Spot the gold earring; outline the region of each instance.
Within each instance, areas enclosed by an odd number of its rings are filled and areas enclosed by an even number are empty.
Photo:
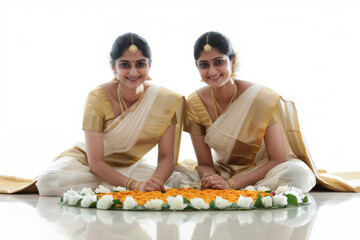
[[[152,80],[152,78],[148,75],[146,78],[146,80]]]
[[[231,74],[231,78],[234,79],[235,79],[237,75],[235,74],[237,73],[233,72]]]
[[[204,82],[204,80],[202,79],[200,79],[200,82]]]

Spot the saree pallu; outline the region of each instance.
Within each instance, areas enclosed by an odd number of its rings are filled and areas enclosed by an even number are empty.
[[[293,166],[292,162],[297,163],[295,168],[303,169],[310,168],[317,180],[319,184],[329,189],[337,191],[345,191],[360,192],[359,185],[360,173],[327,174],[317,170],[312,160],[306,145],[304,142],[303,135],[300,129],[296,110],[294,105],[291,101],[286,100],[276,93],[265,87],[255,84],[249,88],[232,104],[228,110],[224,113],[213,123],[207,111],[200,98],[196,92],[189,96],[186,108],[185,130],[196,135],[205,135],[205,141],[212,150],[213,159],[215,163],[216,171],[226,178],[233,177],[251,172],[260,167],[268,161],[265,146],[263,139],[267,128],[273,116],[274,111],[278,111],[280,116],[283,129],[284,148],[286,156],[286,160],[285,165]],[[269,171],[268,175],[277,176],[276,170],[282,171],[287,169],[281,164]],[[301,167],[302,163],[299,160],[305,163],[308,167]],[[298,172],[294,170],[289,173],[293,174]],[[309,186],[311,186],[311,179],[309,179]],[[301,179],[302,175],[299,175],[299,182]],[[202,130],[200,127],[206,127]],[[265,183],[260,180],[259,183]]]
[[[174,153],[174,160],[177,164],[181,137],[183,118],[183,112],[185,100],[184,97],[165,88],[152,85],[145,91],[143,100],[138,105],[135,110],[130,108],[129,111],[123,119],[120,115],[103,131],[104,143],[104,160],[111,166],[121,171],[129,174],[133,173],[135,166],[143,165],[139,160],[157,144],[174,118],[176,122]],[[93,182],[99,183],[100,179],[90,173],[85,146],[83,143],[79,143],[58,156],[48,170],[53,171],[61,170],[68,174],[60,185],[71,185],[71,178],[83,177],[85,186]],[[29,190],[36,191],[35,180],[21,179],[3,176],[0,180],[6,180],[5,184],[1,183],[0,189],[0,193],[12,193]],[[59,180],[54,175],[52,181],[59,185]],[[79,172],[71,172],[74,168],[79,169]]]

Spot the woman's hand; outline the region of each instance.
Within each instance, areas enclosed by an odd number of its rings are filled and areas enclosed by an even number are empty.
[[[161,181],[157,178],[153,177],[148,178],[145,182],[141,183],[139,187],[139,191],[158,191],[165,192],[165,188]]]
[[[209,175],[205,177],[201,180],[201,188],[204,189],[208,188],[215,189],[230,189],[230,183],[226,180],[217,174],[212,174],[214,175]]]

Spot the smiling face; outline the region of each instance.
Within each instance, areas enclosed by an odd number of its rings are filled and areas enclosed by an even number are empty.
[[[201,52],[201,53],[196,63],[202,79],[205,82],[211,87],[217,88],[222,86],[226,83],[231,79],[232,68],[235,64],[236,59],[234,58],[231,62],[228,56],[220,52],[214,47],[210,52]]]
[[[135,53],[130,53],[129,50],[126,50],[121,57],[115,60],[115,66],[111,65],[114,73],[122,86],[126,88],[135,90],[141,85],[142,85],[148,76],[151,65],[151,60],[149,64],[149,59],[145,57],[140,50]]]

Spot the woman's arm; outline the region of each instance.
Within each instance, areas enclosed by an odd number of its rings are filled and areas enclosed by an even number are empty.
[[[104,157],[104,153],[103,134],[101,133],[89,131],[85,130],[85,139],[87,155],[88,160],[90,169],[92,173],[114,186],[125,186],[126,182],[128,178],[118,172],[105,162]],[[135,183],[134,181],[131,187],[132,189]]]
[[[204,142],[204,136],[201,136],[191,135],[191,137],[194,148],[198,163],[198,172],[201,179],[201,187],[202,189],[209,188],[219,188],[216,186],[218,182],[222,180],[225,181],[225,184],[228,184],[226,180],[225,180],[217,174],[216,174],[212,156],[210,147]],[[222,186],[221,189],[225,188],[226,187]]]
[[[153,176],[157,177],[151,177],[142,184],[140,186],[139,190],[144,191],[165,191],[164,184],[173,172],[175,164],[174,161],[174,154],[175,134],[175,130],[176,124],[169,126],[161,138],[158,144],[158,164]]]
[[[268,157],[268,162],[254,171],[239,177],[233,178],[235,185],[236,189],[242,188],[254,184],[258,181],[264,178],[267,173],[274,167],[279,164],[285,162],[285,154],[284,145],[281,121],[267,128],[264,138],[265,145]]]
[[[198,172],[201,178],[210,174],[216,174],[210,148],[204,141],[205,136],[201,136],[191,135],[190,134],[193,145],[197,159],[198,165]]]

